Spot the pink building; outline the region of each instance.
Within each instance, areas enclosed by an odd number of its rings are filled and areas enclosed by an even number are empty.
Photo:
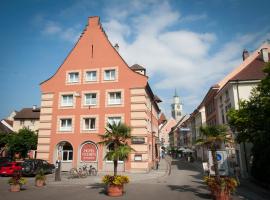
[[[66,171],[73,167],[77,167],[81,165],[85,162],[94,166],[100,171],[112,171],[112,161],[104,160],[105,154],[109,147],[104,147],[96,143],[100,141],[99,134],[103,134],[107,123],[118,122],[122,122],[132,127],[131,147],[137,151],[132,152],[127,162],[123,162],[119,161],[119,170],[126,171],[147,171],[152,168],[156,156],[158,156],[158,148],[156,142],[158,135],[158,115],[160,111],[152,91],[148,83],[148,78],[143,67],[136,65],[129,67],[110,42],[99,21],[99,17],[90,17],[87,25],[76,44],[54,75],[47,80],[41,83],[41,103],[40,122],[37,153],[38,158],[44,159],[50,162],[55,163],[57,159],[62,159],[62,170]]]

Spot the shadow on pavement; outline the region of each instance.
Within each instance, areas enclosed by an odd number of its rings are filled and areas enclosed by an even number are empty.
[[[93,184],[89,184],[87,187],[91,189],[103,189],[98,193],[106,195],[106,187],[105,189],[106,185],[105,184],[99,183],[95,183]]]
[[[177,160],[175,161],[176,160],[172,161],[172,165],[176,165],[177,166],[179,170],[186,170],[200,172],[194,165],[193,167],[193,163],[188,163],[187,161],[181,160]]]
[[[200,191],[200,190],[195,188],[188,185],[181,185],[183,186],[175,185],[168,185],[168,186],[172,191],[185,192],[191,192],[195,194],[197,196],[203,199],[211,199],[211,197],[210,193],[205,193]]]

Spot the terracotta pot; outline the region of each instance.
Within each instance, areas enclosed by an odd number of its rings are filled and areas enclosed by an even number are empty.
[[[36,187],[41,187],[45,185],[45,181],[43,180],[36,180],[35,183]]]
[[[123,194],[123,185],[108,185],[107,190],[107,191],[108,196],[116,197],[118,196],[122,196]]]
[[[20,192],[20,185],[18,184],[14,185],[10,185],[10,191],[13,192]]]
[[[230,200],[230,193],[226,191],[215,191],[215,200]]]

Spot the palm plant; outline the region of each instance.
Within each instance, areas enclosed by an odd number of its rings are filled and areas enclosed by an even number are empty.
[[[204,145],[208,147],[210,149],[213,160],[216,182],[220,184],[221,182],[220,175],[218,169],[218,164],[216,156],[216,152],[220,145],[225,142],[232,142],[226,136],[227,128],[224,126],[219,125],[217,126],[205,126],[200,128],[201,133],[203,134],[203,138],[199,139],[196,141],[196,145]]]
[[[121,160],[125,160],[127,159],[129,154],[133,149],[129,146],[128,141],[131,137],[131,128],[125,124],[123,123],[115,123],[115,122],[111,124],[109,123],[107,124],[107,128],[105,128],[105,134],[103,135],[99,135],[102,141],[98,143],[101,144],[105,146],[109,146],[113,147],[109,149],[105,156],[105,159],[112,160],[114,165],[114,176],[118,175],[117,174],[118,161]]]

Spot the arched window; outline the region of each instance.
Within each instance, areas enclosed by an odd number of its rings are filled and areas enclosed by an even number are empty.
[[[62,162],[63,161],[67,161],[65,162],[72,161],[73,159],[73,149],[72,145],[68,142],[62,142],[64,143],[60,143],[58,146],[59,149],[58,150],[60,154]]]

